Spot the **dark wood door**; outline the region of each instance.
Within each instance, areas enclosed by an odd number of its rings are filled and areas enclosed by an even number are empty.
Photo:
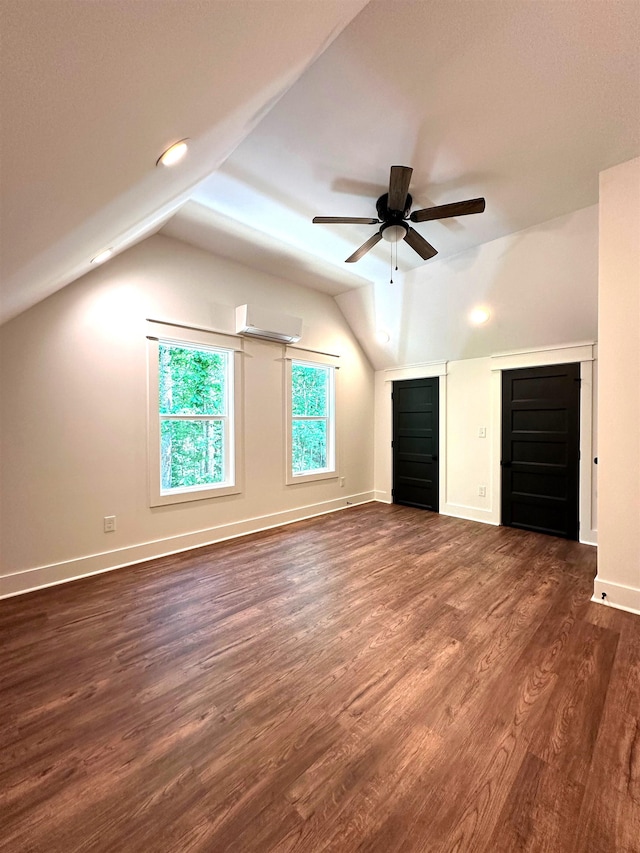
[[[392,494],[394,503],[423,508],[437,512],[439,507],[438,500],[439,479],[438,474],[438,409],[439,393],[438,378],[393,382],[393,489]]]
[[[579,425],[580,383],[579,363],[504,371],[502,377],[502,524],[572,539],[578,539]]]

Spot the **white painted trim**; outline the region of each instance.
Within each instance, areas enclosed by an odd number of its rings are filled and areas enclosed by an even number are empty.
[[[6,598],[43,588],[189,550],[345,509],[352,505],[367,503],[374,500],[374,491],[369,491],[318,503],[192,532],[86,556],[22,571],[0,577],[0,599]]]
[[[501,399],[502,395],[501,386],[501,370],[491,372],[490,384],[491,392],[491,408],[490,423],[492,443],[491,448],[491,474],[492,482],[491,491],[492,497],[491,512],[492,524],[501,525],[501,468],[500,464],[501,456]]]
[[[213,336],[203,343],[201,334],[196,341],[186,335],[183,339],[147,337],[147,474],[149,507],[157,507],[240,494],[244,487],[243,417],[244,407],[242,351],[221,346]],[[161,487],[160,458],[159,375],[159,345],[166,342],[170,344],[213,348],[227,353],[229,365],[226,409],[225,448],[225,465],[228,469],[227,481],[221,484],[187,488],[163,492]]]
[[[602,580],[596,575],[594,583],[594,593],[591,601],[602,605],[611,607],[640,615],[640,589]],[[606,599],[604,602],[601,597],[602,593],[606,593]]]
[[[501,472],[499,463],[501,458],[501,424],[502,370],[508,370],[580,362],[580,389],[580,430],[579,505],[580,542],[593,545],[597,544],[597,531],[592,528],[592,480],[594,463],[592,457],[593,423],[593,362],[596,351],[596,343],[590,342],[502,354],[491,357],[492,384],[492,416],[493,454],[492,469],[493,517],[498,525],[501,521]]]
[[[552,353],[560,352],[568,349],[597,346],[596,342],[591,340],[580,341],[546,346],[534,348],[526,348],[509,350],[493,354],[491,358],[497,358],[517,356],[523,356],[531,353],[538,354],[547,352]],[[564,359],[557,363],[565,363]]]
[[[218,347],[243,352],[244,340],[232,332],[201,326],[188,325],[183,323],[147,318],[147,339],[152,340],[163,339],[181,341],[187,341],[193,344],[199,344]],[[235,344],[230,338],[237,339]]]
[[[594,352],[595,342],[570,344],[532,350],[525,350],[493,355],[491,357],[491,371],[498,371],[531,367],[537,367],[558,364],[593,361],[595,357]]]
[[[297,358],[285,358],[284,365],[285,470],[284,475],[286,485],[289,486],[316,481],[331,479],[337,479],[339,475],[339,441],[337,419],[338,380],[337,367],[334,363]],[[326,370],[329,378],[327,427],[327,460],[329,464],[327,469],[295,475],[292,470],[293,460],[293,450],[292,427],[293,423],[292,378],[293,365],[294,361],[307,366]]]
[[[440,412],[439,428],[440,434],[439,458],[440,462],[439,501],[441,514],[478,521],[497,526],[501,524],[501,471],[499,463],[501,458],[501,370],[577,362],[581,365],[580,432],[580,492],[579,501],[580,541],[585,544],[597,545],[597,531],[592,526],[593,511],[591,483],[593,472],[592,448],[593,432],[593,362],[597,353],[597,344],[590,341],[533,349],[525,349],[491,356],[491,454],[492,504],[490,509],[463,506],[447,502],[447,449],[446,445],[447,427],[446,419],[447,407],[447,361],[400,367],[382,371],[384,378],[385,397],[383,403],[390,425],[392,421],[392,382],[406,379],[427,378],[439,376]],[[380,490],[376,493],[376,500],[391,503],[392,499],[388,492]],[[388,470],[392,471],[392,453],[390,445],[386,450]]]
[[[446,374],[439,376],[439,445],[438,449],[439,481],[439,496],[438,500],[439,512],[443,512],[441,508],[447,503],[447,464],[448,460],[447,449],[447,379]]]
[[[580,522],[579,541],[584,544],[597,545],[597,530],[593,528],[592,483],[595,467],[593,457],[593,361],[581,361],[580,366],[580,452],[579,475],[579,518]]]
[[[440,510],[441,514],[452,517],[499,526],[499,521],[496,521],[492,510],[474,507],[461,504],[451,503],[445,503]]]
[[[389,492],[382,490],[374,490],[374,501],[390,504],[392,503],[392,498]]]
[[[319,364],[328,365],[339,369],[339,364],[340,356],[336,354],[332,354],[293,345],[286,345],[284,349],[284,357],[286,360],[305,361],[314,364]]]
[[[438,362],[431,365],[425,365],[425,369],[433,367],[444,369],[444,373],[439,372],[407,376],[403,375],[404,367],[394,371],[384,371],[385,375],[391,372],[399,374],[390,379],[385,378],[383,385],[385,397],[383,401],[389,426],[389,434],[393,439],[393,406],[392,397],[394,381],[403,381],[407,379],[438,378],[439,410],[439,437],[438,460],[439,469],[438,496],[439,507],[446,502],[446,464],[447,456],[446,433],[447,392],[446,377],[446,370],[447,362]],[[393,483],[393,455],[390,442],[386,449],[387,461],[386,459],[387,469],[390,473],[390,482]],[[385,496],[381,499],[388,503],[392,503],[393,499],[390,493],[380,490],[375,493]],[[423,368],[411,367],[411,371]]]
[[[396,368],[392,368],[384,370],[385,382],[400,381],[407,379],[414,379],[429,378],[445,376],[447,372],[447,361],[433,362],[421,364],[409,365]]]

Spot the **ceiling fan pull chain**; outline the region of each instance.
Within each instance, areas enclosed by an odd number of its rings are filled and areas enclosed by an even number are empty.
[[[390,246],[390,284],[393,284],[393,243],[391,243]]]

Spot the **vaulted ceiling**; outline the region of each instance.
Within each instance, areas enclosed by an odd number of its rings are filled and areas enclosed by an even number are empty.
[[[340,292],[363,283],[389,279],[389,245],[383,242],[356,264],[344,266],[345,259],[376,230],[376,226],[311,225],[313,215],[375,216],[375,200],[387,189],[391,164],[410,165],[414,170],[411,186],[415,208],[484,196],[487,202],[485,214],[415,226],[439,251],[439,259],[598,202],[598,171],[640,154],[640,3],[526,0],[387,2],[372,0],[224,163],[194,194],[194,201],[166,230],[184,237],[195,220],[210,223],[209,236],[218,251],[234,254],[236,237],[250,227],[258,232],[248,253],[276,274],[282,267],[285,246],[309,275],[310,259],[323,259],[327,290]],[[410,270],[425,263],[406,244],[398,248],[399,269]],[[270,243],[261,248],[263,234],[269,235]]]
[[[298,0],[179,0],[50,0],[0,0],[1,248],[0,319],[8,319],[88,271],[90,259],[108,246],[120,251],[154,231],[184,202],[197,184],[214,171],[363,6],[367,0],[324,0],[304,4],[303,15]],[[156,160],[167,146],[184,137],[191,138],[190,157],[177,170],[155,169]]]
[[[488,202],[485,214],[416,226],[443,258],[597,202],[599,171],[640,154],[640,4],[635,0],[517,0],[458,2],[447,0],[307,0],[213,0],[209,3],[105,0],[99,2],[2,0],[2,317],[10,317],[87,271],[89,259],[107,245],[120,250],[163,226],[164,233],[334,294],[389,279],[389,246],[382,243],[356,264],[345,266],[344,260],[376,227],[311,225],[313,215],[375,216],[375,200],[386,188],[391,164],[412,165],[414,208],[484,195]],[[193,141],[188,159],[173,171],[154,169],[155,159],[167,144],[187,135]],[[397,252],[401,276],[425,263],[403,243]]]

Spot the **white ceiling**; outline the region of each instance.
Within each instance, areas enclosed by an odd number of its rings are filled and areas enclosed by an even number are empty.
[[[640,2],[636,0],[466,0],[373,0],[359,13],[365,0],[222,0],[170,2],[163,0],[99,0],[95,2],[2,0],[2,318],[11,317],[88,271],[88,259],[109,244],[119,250],[152,232],[184,205],[163,230],[179,238],[334,294],[389,277],[388,244],[381,244],[357,264],[345,266],[344,260],[376,227],[311,225],[313,215],[373,216],[376,197],[386,189],[390,164],[412,165],[414,208],[484,195],[488,202],[485,214],[415,226],[444,257],[597,202],[599,171],[640,154]],[[188,135],[193,141],[188,160],[171,172],[153,168],[157,156],[167,144]],[[425,263],[403,243],[398,252],[400,274]]]
[[[327,0],[305,3],[303,15],[298,0],[91,0],[0,0],[0,106],[1,128],[0,214],[1,232],[0,319],[8,319],[88,271],[90,258],[109,245],[120,251],[155,230],[184,202],[195,185],[215,170],[277,100],[363,6],[367,0]],[[189,161],[172,171],[155,168],[156,159],[168,145],[184,136],[192,139]]]
[[[378,229],[372,225],[311,225],[313,215],[375,216],[375,199],[387,189],[391,164],[410,165],[414,170],[411,186],[415,208],[482,196],[488,201],[485,214],[415,226],[440,252],[434,261],[598,202],[598,172],[640,153],[640,3],[587,0],[474,0],[470,3],[447,0],[372,0],[224,163],[192,196],[222,219],[214,226],[222,239],[215,250],[276,274],[288,275],[297,258],[303,274],[310,254],[316,256],[328,277],[343,291],[363,283],[389,280],[390,248],[384,241],[356,264],[345,266],[344,259]],[[277,268],[283,251],[272,256],[259,236],[251,250],[233,240],[232,222],[261,232],[289,249],[287,269]],[[164,231],[210,249],[202,234],[184,227],[194,208],[176,217]],[[405,243],[398,250],[399,273],[425,264]],[[343,280],[346,271],[359,279]]]

